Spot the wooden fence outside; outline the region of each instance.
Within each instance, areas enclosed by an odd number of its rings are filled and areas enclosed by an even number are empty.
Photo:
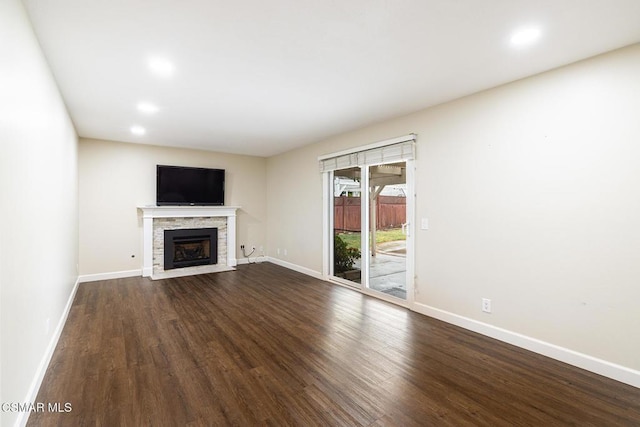
[[[334,198],[334,230],[357,232],[361,231],[361,197],[346,197],[343,196]],[[379,196],[377,202],[377,229],[382,229],[399,228],[402,224],[406,222],[406,197],[392,196]]]

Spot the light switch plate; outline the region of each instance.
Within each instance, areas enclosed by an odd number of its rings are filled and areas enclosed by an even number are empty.
[[[428,228],[428,219],[426,218],[422,218],[421,221],[421,229],[423,230],[427,230]]]

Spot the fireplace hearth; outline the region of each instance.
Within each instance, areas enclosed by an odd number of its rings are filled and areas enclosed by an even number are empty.
[[[217,240],[218,228],[200,228],[198,229],[186,229],[164,230],[164,270],[204,265],[217,264],[218,260]]]

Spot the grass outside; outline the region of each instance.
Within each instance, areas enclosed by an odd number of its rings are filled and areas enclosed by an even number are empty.
[[[376,234],[376,242],[377,244],[394,241],[406,240],[406,235],[402,233],[401,227],[396,229],[378,230]],[[348,247],[352,247],[357,249],[361,249],[361,233],[357,232],[345,232],[338,234],[342,240],[346,243]]]

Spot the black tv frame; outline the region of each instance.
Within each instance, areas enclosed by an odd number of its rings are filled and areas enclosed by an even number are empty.
[[[225,192],[225,177],[226,173],[224,169],[165,165],[157,165],[156,170],[156,206],[224,206]],[[173,182],[167,182],[169,172],[174,174]],[[205,196],[206,187],[214,193],[210,196]],[[182,181],[179,181],[180,177],[175,174],[182,175]],[[207,182],[207,179],[214,181]],[[192,188],[195,184],[196,188]],[[172,197],[168,197],[171,193]]]

